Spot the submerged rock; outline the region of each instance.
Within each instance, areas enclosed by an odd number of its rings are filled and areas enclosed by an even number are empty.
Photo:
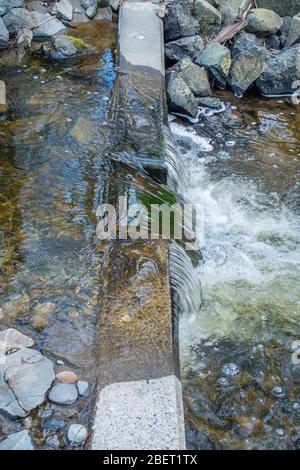
[[[176,72],[167,75],[167,95],[169,110],[172,112],[178,113],[191,116],[193,118],[198,118],[198,107],[195,101],[194,96],[190,89],[180,74]]]
[[[177,62],[183,59],[188,57],[192,58],[197,54],[204,49],[204,44],[203,40],[200,36],[196,35],[191,37],[183,38],[165,44],[165,55],[167,59],[171,62]]]
[[[253,47],[250,49],[242,52],[234,58],[230,71],[229,78],[229,82],[232,89],[237,97],[242,97],[245,92],[261,75],[267,67],[270,59],[270,54],[264,47]]]
[[[51,38],[59,34],[63,34],[68,30],[58,19],[53,16],[35,11],[29,11],[24,8],[13,8],[3,19],[6,26],[11,36],[17,34],[20,29],[25,28],[32,29],[34,38],[38,40]]]
[[[82,58],[95,53],[95,51],[82,40],[75,38],[71,36],[58,36],[52,40],[52,42],[42,46],[41,50],[43,55],[48,59],[53,60],[59,60],[59,61],[71,59],[75,59]]]
[[[197,20],[192,16],[189,10],[178,4],[170,6],[169,12],[166,19],[165,26],[165,39],[167,42],[185,37],[197,35],[199,32],[199,24]]]
[[[78,397],[78,392],[76,386],[72,384],[64,383],[61,383],[54,385],[50,391],[49,396],[49,400],[54,403],[56,404],[63,405],[71,405],[75,403],[77,401]]]
[[[288,35],[284,45],[285,47],[289,47],[295,44],[300,42],[300,12],[299,14],[295,16],[292,18],[291,27]]]
[[[200,27],[200,32],[207,36],[211,36],[220,30],[222,20],[222,16],[219,10],[218,10],[210,3],[205,0],[194,0],[194,16],[198,19]]]
[[[88,434],[87,430],[83,425],[77,424],[71,424],[68,429],[67,434],[68,441],[72,444],[78,445],[83,443],[87,438]]]
[[[179,73],[191,91],[195,96],[211,96],[211,90],[207,71],[203,68],[193,63],[191,59],[187,58],[188,59],[184,59],[170,69],[169,68],[169,73],[175,72]]]
[[[209,44],[197,57],[195,62],[200,66],[202,66],[209,71],[210,76],[221,89],[226,89],[227,77],[230,69],[231,63],[231,55],[229,50],[224,46],[220,44]]]
[[[290,95],[294,93],[297,86],[295,86],[295,82],[300,79],[300,44],[296,44],[290,48],[284,49],[280,53],[271,55],[269,64],[261,76],[256,81],[256,86],[263,95],[277,96],[284,95]]]
[[[9,33],[6,26],[3,21],[1,17],[0,18],[0,50],[6,48],[8,44],[9,40]]]
[[[234,39],[234,43],[232,49],[232,57],[236,57],[239,53],[247,50],[257,46],[261,47],[265,46],[265,39],[261,37],[258,37],[254,34],[248,33],[244,31],[242,31],[236,35]]]
[[[0,450],[34,450],[34,449],[30,435],[28,431],[26,430],[22,430],[22,431],[15,433],[11,434],[2,441],[0,443]]]
[[[70,2],[69,0],[60,0],[59,2],[55,4],[52,10],[52,14],[56,15],[58,17],[57,18],[69,21],[72,21],[73,15],[73,6]]]
[[[196,98],[196,101],[199,107],[200,106],[210,108],[215,110],[219,110],[224,109],[224,104],[219,98],[215,97],[199,97],[201,98]]]
[[[261,8],[259,9],[255,9],[251,11],[247,18],[248,19],[247,30],[248,32],[253,33],[259,36],[266,36],[270,35],[275,34],[280,30],[283,24],[282,18],[273,11],[267,9]]]

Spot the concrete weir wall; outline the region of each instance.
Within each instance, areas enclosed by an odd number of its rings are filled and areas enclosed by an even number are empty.
[[[96,450],[176,450],[185,449],[185,439],[181,384],[179,379],[178,350],[174,336],[169,273],[169,245],[166,240],[128,242],[114,243],[106,252],[104,265],[105,279],[101,301],[102,305],[99,328],[99,380],[97,401],[90,447]],[[115,120],[122,119],[123,114],[129,116],[130,125],[126,132],[127,138],[133,126],[137,132],[146,128],[145,138],[156,139],[165,120],[163,33],[163,22],[156,14],[157,5],[153,2],[137,2],[125,1],[120,9],[119,26],[119,72],[115,93]],[[139,108],[143,119],[133,116],[129,100],[121,99],[131,87],[135,90],[134,102],[139,101]],[[142,167],[163,168],[163,163],[157,154],[152,161],[150,154],[141,156]],[[152,110],[148,109],[143,97],[144,86],[153,91]],[[123,106],[120,116],[121,102]]]

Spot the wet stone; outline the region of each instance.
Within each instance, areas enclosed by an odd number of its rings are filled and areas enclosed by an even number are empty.
[[[24,430],[19,432],[11,434],[7,437],[1,442],[0,443],[0,450],[32,450],[34,449],[30,435],[28,431]]]
[[[54,385],[49,394],[49,400],[54,403],[60,405],[71,405],[75,403],[77,401],[78,397],[78,393],[77,389],[75,385],[64,383],[60,383],[62,384],[58,384]]]
[[[62,417],[56,416],[52,416],[47,419],[43,420],[41,424],[43,429],[48,430],[46,431],[51,431],[55,432],[60,430],[65,427],[65,422]]]
[[[65,383],[72,384],[76,383],[78,379],[77,375],[71,371],[63,371],[56,374],[56,378],[57,382],[61,383]]]
[[[53,435],[46,437],[45,444],[49,447],[55,449],[59,448],[60,446],[60,442],[58,436],[54,435]]]
[[[86,381],[79,380],[77,383],[77,387],[79,395],[83,397],[88,397],[91,391],[89,383]]]
[[[240,372],[238,365],[235,363],[227,363],[229,364],[225,364],[222,368],[222,373],[227,376],[235,376],[239,374]]]
[[[83,443],[87,438],[88,435],[87,430],[83,425],[77,424],[71,424],[69,428],[67,434],[68,441],[72,444],[79,445]]]

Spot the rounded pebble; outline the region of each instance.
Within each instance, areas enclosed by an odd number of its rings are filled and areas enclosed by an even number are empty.
[[[225,364],[222,368],[222,371],[224,375],[229,376],[235,376],[239,374],[239,368],[237,364],[233,363],[227,363],[229,364]]]
[[[89,383],[86,381],[79,380],[77,383],[77,387],[79,395],[83,397],[85,397],[89,396],[91,390],[90,389]]]
[[[77,424],[73,424],[71,425],[70,425],[67,433],[67,437],[69,442],[75,444],[80,444],[84,442],[87,438],[88,434],[87,430],[83,425]]]
[[[54,385],[49,394],[49,400],[54,403],[56,404],[63,405],[71,405],[75,403],[77,401],[78,397],[78,391],[75,385],[71,384],[63,383],[58,384]]]
[[[62,371],[56,374],[56,378],[57,382],[62,383],[74,384],[75,383],[78,381],[78,378],[76,374],[70,371]]]

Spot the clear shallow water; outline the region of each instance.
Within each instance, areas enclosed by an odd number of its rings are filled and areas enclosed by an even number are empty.
[[[202,119],[199,125],[182,127],[183,123],[178,121],[170,125],[182,151],[188,172],[189,185],[186,196],[194,203],[204,203],[204,242],[202,248],[202,259],[196,271],[201,282],[203,301],[201,310],[183,315],[180,326],[181,363],[184,386],[188,447],[193,448],[298,448],[300,444],[300,366],[292,362],[294,342],[300,339],[300,219],[298,199],[299,193],[299,145],[297,109],[288,104],[272,102],[249,97],[239,104],[234,101],[224,114]],[[222,97],[227,101],[233,99],[226,94]]]

